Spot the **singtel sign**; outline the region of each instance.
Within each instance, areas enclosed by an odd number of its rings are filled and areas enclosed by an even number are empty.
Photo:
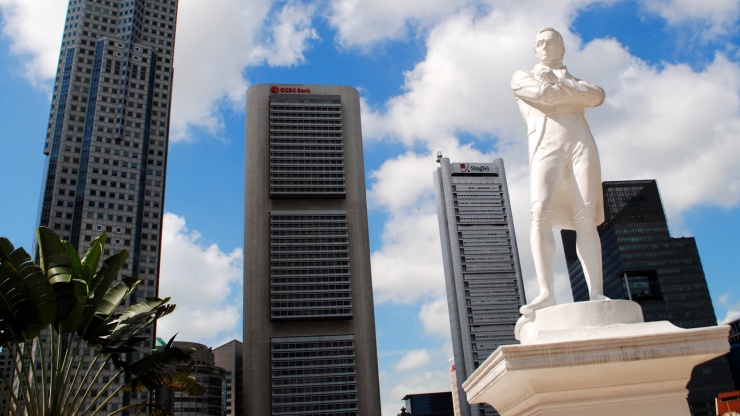
[[[454,163],[451,165],[453,173],[479,173],[483,174],[495,172],[495,168],[494,164],[486,163],[482,164],[478,163],[474,164],[468,163]]]

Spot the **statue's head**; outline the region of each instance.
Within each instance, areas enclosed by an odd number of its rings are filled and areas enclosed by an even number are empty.
[[[541,63],[548,66],[561,66],[565,51],[564,42],[561,34],[551,27],[547,27],[539,30],[535,38],[534,45],[535,54]]]

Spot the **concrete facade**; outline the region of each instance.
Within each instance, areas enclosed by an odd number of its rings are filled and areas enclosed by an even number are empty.
[[[469,403],[461,385],[499,346],[517,343],[514,334],[515,325],[519,316],[519,308],[524,304],[525,296],[503,160],[498,158],[491,163],[451,163],[449,158],[441,157],[434,177],[449,313],[451,328],[457,391],[452,397],[457,397],[460,415],[474,416],[496,413],[489,407]]]
[[[306,85],[262,85],[252,86],[247,92],[246,153],[244,301],[244,385],[245,415],[380,415],[377,354],[371,274],[360,113],[358,91],[349,87]]]

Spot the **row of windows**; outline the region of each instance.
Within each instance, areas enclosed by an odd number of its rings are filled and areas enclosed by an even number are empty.
[[[497,184],[492,184],[490,185],[453,185],[452,188],[453,191],[469,191],[490,192],[501,192],[501,185]]]
[[[354,358],[354,349],[350,348],[348,349],[330,348],[313,348],[306,350],[298,350],[294,349],[286,350],[278,349],[272,351],[272,360],[279,360],[301,358],[309,358],[314,359],[318,357],[347,357]]]
[[[339,268],[337,269],[302,269],[297,270],[289,269],[282,269],[274,270],[271,274],[271,278],[278,278],[286,276],[294,276],[301,277],[316,276],[320,277],[325,276],[346,276],[350,274],[348,268]]]
[[[351,294],[349,290],[349,270],[347,216],[345,211],[334,213],[300,213],[274,212],[270,214],[271,254],[271,318],[275,320],[317,318],[335,318],[345,319],[352,316]],[[300,237],[321,235],[342,237],[344,245],[336,247],[337,251],[316,254],[315,250],[327,247],[326,243],[322,241],[316,246],[304,244],[300,246],[291,246],[292,252],[281,254],[277,253],[283,246],[277,246],[278,242],[285,244],[291,241],[319,240],[312,238],[303,239]],[[291,285],[296,283],[306,288],[311,287],[312,292],[303,292]],[[319,284],[322,280],[326,283],[346,283],[342,285],[330,284]],[[284,276],[296,276],[292,279]],[[345,277],[337,277],[338,273]],[[345,290],[337,291],[340,287]]]
[[[274,286],[285,285],[317,284],[338,283],[346,283],[350,281],[349,275],[345,274],[343,275],[338,275],[330,276],[326,275],[314,276],[280,277],[272,277],[271,282]],[[275,290],[283,290],[279,288]]]
[[[457,193],[453,194],[453,199],[482,199],[482,198],[494,200],[499,199],[503,199],[503,194],[495,194],[480,192],[482,193]]]
[[[460,241],[460,247],[481,246],[510,246],[510,240],[507,238],[500,238],[496,239],[467,239]]]
[[[279,301],[291,300],[289,301],[308,300],[339,299],[344,300],[351,300],[351,294],[348,287],[342,292],[333,291],[329,292],[326,291],[310,293],[293,291],[287,291],[284,293],[271,293],[271,299],[276,307],[278,307],[286,303],[276,303]],[[349,303],[342,306],[352,305]],[[303,304],[306,302],[301,302],[299,303]],[[307,303],[306,306],[311,307]]]
[[[506,272],[515,270],[513,263],[506,264],[502,263],[482,263],[480,264],[475,264],[463,265],[462,268],[463,271],[502,271]]]
[[[292,246],[290,245],[303,246],[312,246],[324,244],[340,244],[340,247],[345,247],[348,242],[348,237],[334,238],[325,237],[323,238],[311,238],[303,236],[299,238],[276,238],[270,240],[271,247],[276,247],[275,250],[278,250],[278,245],[285,245]],[[314,250],[306,248],[307,252]]]
[[[314,106],[309,106],[301,104],[289,105],[284,104],[270,103],[270,110],[275,112],[284,111],[306,111],[328,113],[337,113],[341,112],[341,105],[342,104],[338,103],[334,106],[322,106],[318,105]]]
[[[327,235],[348,235],[347,226],[348,228],[346,215],[308,215],[271,215],[270,220],[271,236],[282,236]],[[314,230],[309,232],[307,229]]]
[[[297,298],[312,296],[323,296],[328,295],[332,297],[340,297],[349,298],[349,293],[352,287],[348,284],[343,285],[315,285],[283,286],[273,286],[271,298],[276,299],[281,299],[280,296],[288,296]]]
[[[354,341],[344,336],[327,336],[314,338],[306,337],[305,342],[272,339],[272,415],[278,415],[355,415],[357,407],[356,400],[356,369],[354,359]],[[327,359],[319,359],[327,356],[337,358]]]
[[[333,384],[339,383],[341,384],[350,383],[355,383],[357,380],[356,376],[333,376],[329,377],[311,377],[295,378],[281,379],[277,378],[272,380],[272,386],[286,386],[297,385],[295,386],[310,385]]]
[[[491,254],[511,254],[511,247],[498,247],[488,247],[466,248],[460,248],[460,255]]]

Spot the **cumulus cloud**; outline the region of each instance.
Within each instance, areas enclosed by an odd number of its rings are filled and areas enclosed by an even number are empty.
[[[400,408],[403,404],[402,398],[408,394],[413,394],[450,391],[451,387],[450,383],[449,368],[450,364],[448,360],[451,354],[447,346],[434,349],[414,350],[404,352],[402,357],[394,367],[398,368],[380,369],[380,381],[382,404],[382,416],[394,416],[399,413]],[[397,366],[405,362],[412,364],[402,368]],[[424,365],[412,365],[424,362]]]
[[[425,332],[428,334],[446,339],[451,339],[451,334],[448,305],[446,296],[432,300],[424,302],[421,306],[419,313],[419,320]]]
[[[728,324],[735,320],[740,319],[740,301],[732,300],[729,293],[723,293],[716,298],[716,302],[725,312],[725,317],[718,319],[718,324]]]
[[[418,208],[408,211],[389,219],[384,226],[382,248],[372,253],[371,258],[373,274],[373,286],[375,294],[375,302],[378,304],[390,301],[397,303],[413,303],[426,296],[440,296],[444,291],[444,280],[436,212],[433,204],[428,203]]]
[[[203,129],[216,136],[223,130],[223,112],[233,110],[243,111],[245,93],[248,82],[244,74],[245,68],[262,64],[290,66],[304,61],[303,53],[310,45],[309,41],[318,37],[311,25],[311,19],[314,9],[311,5],[298,2],[273,2],[268,0],[243,1],[239,0],[225,0],[217,2],[188,1],[180,3],[176,44],[171,136],[173,140],[186,140],[190,138],[190,129],[195,128]]]
[[[340,45],[348,47],[367,47],[379,42],[396,39],[405,39],[414,29],[422,30],[441,18],[453,12],[458,8],[472,2],[464,0],[407,0],[403,1],[387,0],[332,0],[330,5],[329,22],[337,31],[337,40]]]
[[[706,1],[684,0],[643,0],[642,4],[646,11],[659,15],[672,25],[691,24],[698,25],[697,32],[701,34],[705,39],[720,35],[728,34],[737,30],[737,21],[740,16],[740,4],[735,0],[720,0]]]
[[[412,370],[428,365],[432,359],[431,355],[428,350],[424,349],[408,351],[394,367],[395,371],[407,371]]]
[[[466,160],[457,151],[465,149],[464,143],[488,158],[503,157],[506,163],[518,239],[529,298],[536,294],[527,239],[529,231],[527,165],[524,127],[509,89],[509,79],[516,68],[530,68],[536,61],[531,50],[531,41],[537,28],[545,25],[542,14],[531,15],[520,6],[505,5],[482,17],[465,12],[451,16],[433,28],[427,39],[427,55],[406,75],[405,92],[389,100],[383,110],[374,112],[370,122],[383,127],[370,130],[384,139],[396,140],[415,150],[383,165],[371,176],[376,179],[371,192],[380,201],[387,201],[392,194],[399,200],[383,203],[391,218],[386,227],[397,220],[399,226],[417,221],[416,212],[427,212],[433,215],[433,199],[419,197],[431,183],[405,183],[404,174],[415,177],[421,164],[414,164],[438,149],[452,148],[444,154],[458,161]],[[604,86],[607,91],[607,101],[601,108],[588,110],[587,115],[601,152],[605,180],[658,179],[669,218],[678,219],[686,209],[706,203],[735,207],[740,201],[740,171],[732,156],[740,153],[740,143],[732,139],[740,133],[739,66],[721,55],[700,71],[681,65],[650,66],[632,55],[614,39],[597,40],[586,45],[566,28],[574,10],[562,5],[550,5],[551,19],[564,35],[567,49],[565,60],[575,75]],[[409,245],[399,234],[393,234],[374,255],[386,264],[402,261],[406,255],[422,264],[421,253],[415,255],[395,249]],[[564,263],[558,255],[559,275],[566,276]],[[561,278],[566,284],[557,292],[567,296],[567,279]],[[424,235],[433,233],[431,220]],[[466,159],[472,162],[489,159]],[[386,175],[398,180],[385,180]]]
[[[315,6],[297,1],[275,2],[268,0],[225,0],[216,2],[184,1],[179,2],[174,66],[175,70],[171,124],[171,137],[174,141],[192,139],[192,129],[201,129],[216,137],[222,132],[224,112],[244,109],[244,97],[248,81],[244,72],[247,67],[264,64],[286,66],[302,63],[304,59],[303,52],[310,47],[310,40],[318,38],[311,22]],[[3,19],[3,35],[11,40],[11,50],[21,57],[25,76],[36,85],[48,88],[56,70],[67,0],[0,0],[0,9]]]
[[[16,0],[0,0],[0,11],[2,15],[3,36],[10,39],[11,51],[22,58],[24,75],[34,86],[48,88],[47,81],[54,77],[57,66],[67,4],[65,0],[38,0],[34,1]]]
[[[288,66],[304,62],[303,51],[307,49],[310,41],[318,38],[318,34],[312,26],[312,19],[316,6],[306,3],[288,2],[273,18],[264,41],[252,51],[252,61],[263,61],[270,65],[277,66],[283,65]]]
[[[197,231],[188,229],[184,218],[172,213],[165,213],[163,229],[160,280],[160,296],[170,296],[178,308],[170,315],[158,321],[158,336],[167,339],[178,332],[178,340],[199,342],[211,346],[216,346],[235,338],[241,339],[242,335],[240,325],[242,314],[242,268],[243,252],[239,247],[226,254],[216,244],[206,245],[201,241],[202,237]]]

